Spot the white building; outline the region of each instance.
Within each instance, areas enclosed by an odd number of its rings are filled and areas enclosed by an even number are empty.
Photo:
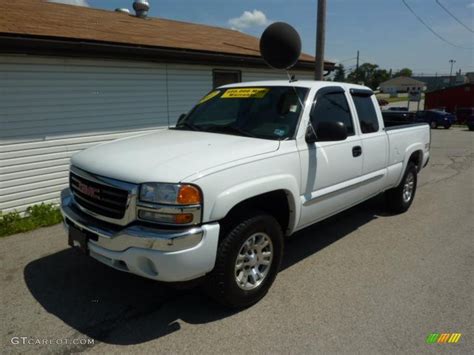
[[[174,124],[180,114],[186,112],[204,95],[214,87],[229,82],[284,78],[286,73],[268,69],[260,58],[257,38],[233,30],[155,18],[145,19],[122,13],[58,4],[37,0],[17,0],[0,2],[0,211],[23,210],[31,204],[57,201],[60,190],[68,186],[68,168],[71,155],[96,144],[167,127]],[[309,80],[312,76],[314,58],[303,54],[293,72],[299,78]],[[325,63],[326,70],[332,70],[335,63]]]
[[[411,78],[412,77],[407,77],[399,76],[401,77],[396,77],[388,80],[380,84],[380,91],[384,93],[394,93],[415,92],[421,92],[426,90],[426,86],[425,82]]]

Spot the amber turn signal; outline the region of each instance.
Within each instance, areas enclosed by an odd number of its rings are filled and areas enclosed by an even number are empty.
[[[193,204],[200,204],[202,201],[201,194],[199,189],[191,185],[181,185],[180,189],[179,190],[177,198],[177,202],[180,204],[188,205]]]
[[[177,224],[187,224],[192,222],[193,220],[193,215],[188,213],[189,214],[184,213],[186,214],[179,214],[174,216],[175,222]]]

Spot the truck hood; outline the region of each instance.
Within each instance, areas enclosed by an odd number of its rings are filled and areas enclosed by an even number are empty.
[[[96,146],[75,154],[71,161],[72,165],[89,172],[99,175],[133,183],[154,182],[168,182],[173,183],[180,182],[187,177],[192,175],[223,164],[278,150],[279,142],[277,141],[223,134],[166,129],[155,133],[122,139]]]

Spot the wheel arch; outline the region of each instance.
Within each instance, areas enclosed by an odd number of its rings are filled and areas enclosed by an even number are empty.
[[[417,168],[417,172],[418,172],[422,169],[423,159],[423,150],[421,149],[417,149],[410,154],[407,165],[410,163],[414,163]]]
[[[300,213],[299,205],[297,204],[299,195],[296,180],[290,176],[275,176],[270,179],[266,178],[244,183],[233,187],[219,194],[210,212],[210,220],[222,220],[227,221],[237,215],[250,209],[257,209],[266,212],[275,217],[280,224],[285,235],[289,235],[294,230],[299,219]]]

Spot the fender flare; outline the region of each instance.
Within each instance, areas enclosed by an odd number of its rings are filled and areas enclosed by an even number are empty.
[[[295,229],[300,217],[299,192],[298,184],[294,176],[288,175],[271,175],[273,176],[264,177],[244,182],[234,186],[222,192],[217,196],[213,205],[210,210],[209,220],[214,221],[224,218],[230,211],[233,207],[242,202],[249,199],[272,191],[283,190],[286,194],[290,212],[288,230],[291,233]]]
[[[409,160],[413,153],[419,151],[421,154],[421,159],[420,164],[423,164],[424,159],[424,155],[423,151],[424,147],[422,143],[415,143],[409,146],[408,146],[405,152],[403,163],[400,176],[399,177],[395,186],[398,186],[400,183],[406,170]],[[420,169],[422,168],[421,166]]]

